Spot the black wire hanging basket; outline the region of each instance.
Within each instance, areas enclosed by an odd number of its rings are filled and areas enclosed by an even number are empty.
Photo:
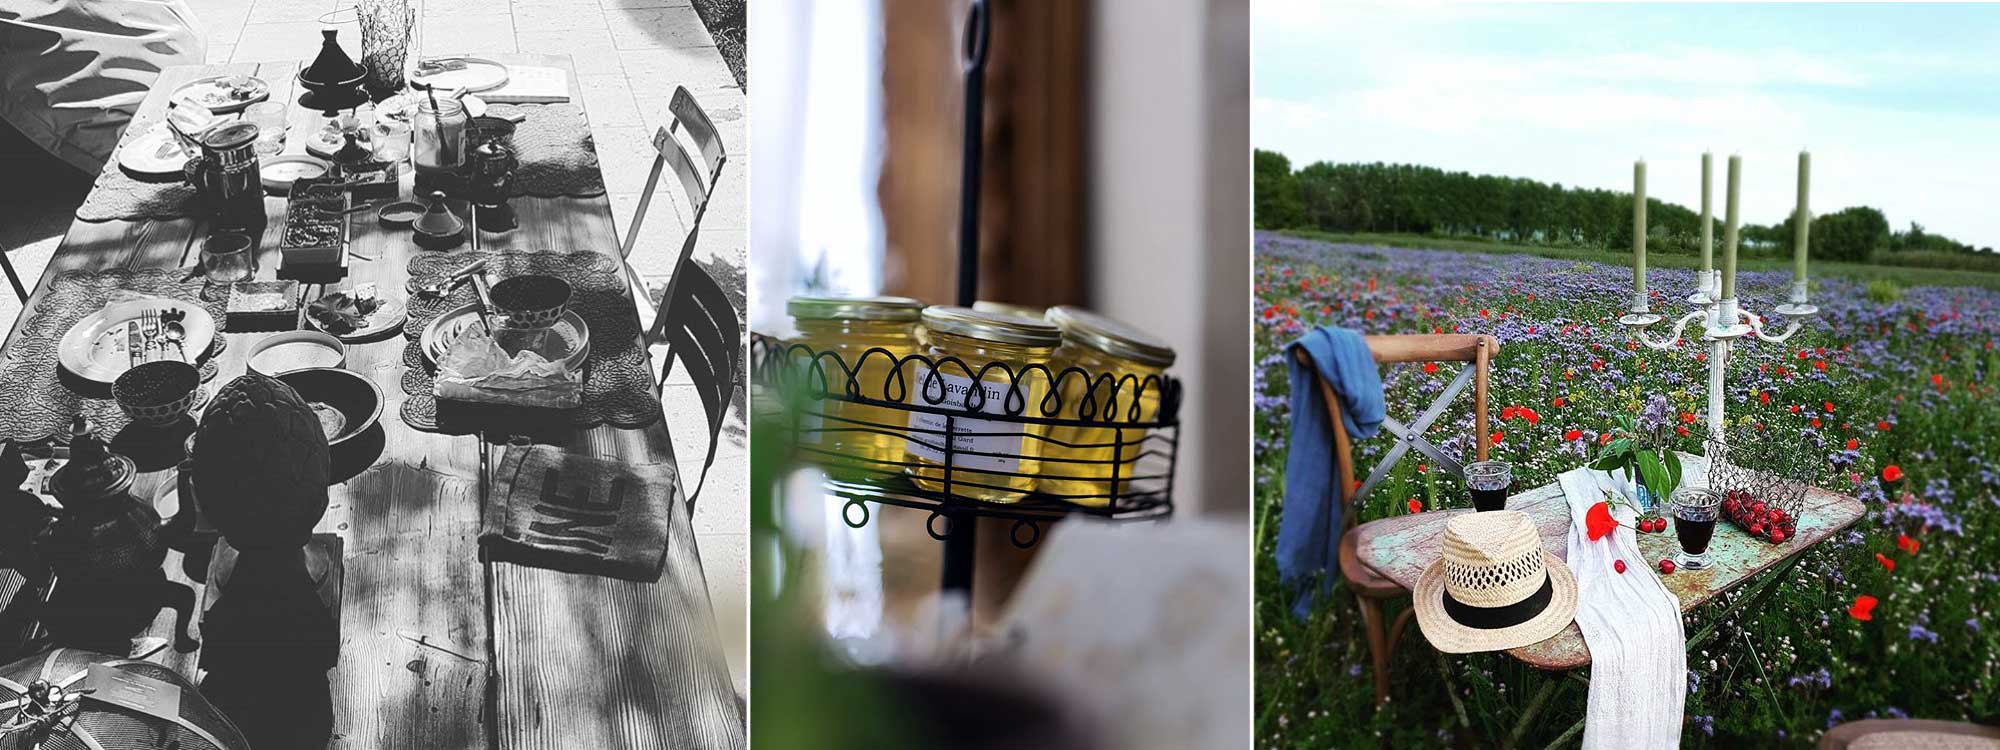
[[[866,349],[851,362],[842,354],[752,333],[752,379],[776,401],[790,405],[788,423],[797,458],[825,469],[829,493],[848,500],[842,518],[852,527],[863,527],[872,515],[863,501],[932,511],[929,534],[943,541],[954,533],[948,518],[966,514],[1014,521],[1010,539],[1024,549],[1039,540],[1043,524],[1072,514],[1117,520],[1154,519],[1171,514],[1182,393],[1180,381],[1169,376],[1093,373],[1077,367],[1032,363],[1017,369],[1004,363],[969,363],[956,357],[900,356],[881,348]]]

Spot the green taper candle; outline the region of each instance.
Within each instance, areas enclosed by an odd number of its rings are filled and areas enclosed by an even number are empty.
[[[1712,155],[1708,152],[1703,152],[1701,160],[1702,183],[1701,188],[1701,222],[1700,231],[1701,243],[1702,271],[1709,272],[1714,270],[1713,253],[1711,194],[1712,172]]]
[[[1739,219],[1738,198],[1740,183],[1740,170],[1741,160],[1739,155],[1733,155],[1729,158],[1726,191],[1724,253],[1721,287],[1722,299],[1735,299],[1734,287],[1737,265],[1738,231]]]
[[[1808,201],[1810,174],[1810,154],[1806,151],[1801,151],[1798,158],[1797,202],[1794,221],[1795,227],[1795,248],[1794,252],[1795,282],[1805,282],[1807,277],[1807,263],[1810,226],[1812,219]]]
[[[1634,260],[1634,283],[1637,294],[1642,297],[1646,294],[1646,236],[1647,232],[1646,166],[1644,160],[1635,162],[1633,177],[1634,183],[1633,242]]]

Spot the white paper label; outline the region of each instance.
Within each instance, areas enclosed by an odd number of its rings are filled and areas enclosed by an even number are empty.
[[[952,467],[956,468],[997,472],[1016,472],[1023,441],[1020,423],[953,417]],[[942,464],[945,460],[943,444],[948,415],[912,412],[908,421],[912,430],[908,444],[909,453]],[[964,376],[938,373],[945,389],[945,398],[936,406],[944,408],[965,409],[967,395],[976,382]],[[977,381],[985,400],[977,411],[988,414],[1006,414],[1005,404],[1009,383]],[[930,369],[915,366],[911,404],[929,405],[929,400],[921,395],[932,376]],[[1003,455],[973,455],[969,451]]]
[[[87,697],[127,708],[170,721],[179,721],[180,703],[180,688],[176,685],[100,664],[87,665],[84,687],[91,691]]]

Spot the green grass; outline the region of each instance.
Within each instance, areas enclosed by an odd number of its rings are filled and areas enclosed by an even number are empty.
[[[1437,237],[1413,234],[1358,233],[1332,233],[1313,230],[1282,230],[1284,234],[1303,238],[1339,243],[1496,254],[1525,254],[1557,259],[1630,265],[1631,251],[1588,247],[1517,244],[1475,239]],[[1970,286],[2000,290],[2000,273],[1932,267],[1816,261],[1811,264],[1811,275],[1848,278],[1861,281],[1890,280],[1905,286]],[[1690,254],[1651,252],[1648,257],[1649,266],[1657,268],[1699,269],[1700,257]],[[1789,258],[1745,257],[1739,254],[1739,269],[1746,271],[1777,271],[1792,268]],[[1929,263],[1932,254],[1914,254],[1911,259]]]

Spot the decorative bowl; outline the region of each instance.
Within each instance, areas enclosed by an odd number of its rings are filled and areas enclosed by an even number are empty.
[[[329,445],[336,446],[364,432],[378,421],[383,410],[384,398],[378,386],[360,374],[347,370],[329,367],[296,370],[279,375],[277,379],[292,387],[320,419],[327,436]]]
[[[177,361],[158,361],[139,364],[114,379],[112,390],[114,400],[135,423],[154,425],[168,424],[188,414],[199,394],[200,376],[198,369],[192,365]]]

